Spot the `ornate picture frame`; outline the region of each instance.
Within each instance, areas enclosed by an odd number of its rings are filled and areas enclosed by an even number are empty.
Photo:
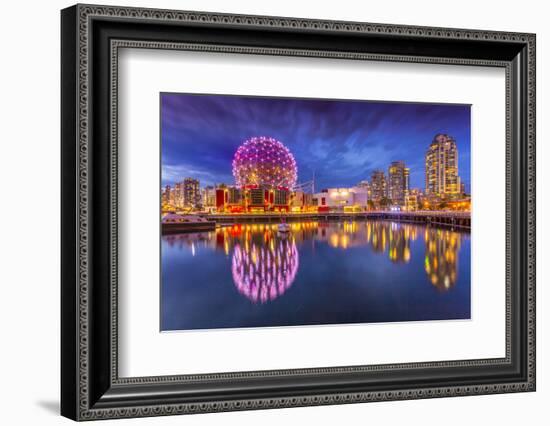
[[[89,5],[77,5],[61,11],[62,91],[61,135],[62,181],[61,384],[61,414],[74,420],[85,420],[257,409],[531,391],[535,390],[535,35],[518,33],[222,14]],[[350,366],[218,373],[214,365],[210,374],[139,377],[119,377],[118,370],[118,203],[119,199],[117,133],[118,52],[124,48],[178,50],[359,60],[498,67],[506,72],[506,177],[506,242],[506,356],[502,358]]]

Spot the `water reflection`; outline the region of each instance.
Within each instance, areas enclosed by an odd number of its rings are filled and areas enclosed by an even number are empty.
[[[424,263],[426,272],[431,283],[439,290],[445,291],[448,290],[456,284],[458,273],[458,254],[460,250],[460,234],[447,230],[427,228],[424,233],[425,245],[426,246]]]
[[[377,221],[324,222],[310,222],[291,223],[291,233],[286,238],[278,233],[276,224],[240,224],[218,228],[214,231],[163,236],[163,241],[171,247],[190,248],[193,256],[201,247],[221,251],[231,259],[231,272],[234,284],[239,293],[255,303],[264,303],[274,300],[282,295],[292,286],[299,268],[299,252],[302,245],[309,244],[314,251],[317,244],[325,244],[333,249],[342,250],[349,250],[357,248],[370,248],[373,253],[386,257],[394,264],[409,264],[415,255],[420,263],[424,255],[424,270],[428,282],[440,291],[448,291],[456,284],[458,275],[458,263],[462,237],[467,235],[447,229],[436,229],[417,225]],[[417,247],[415,253],[411,246],[423,232],[425,250],[423,254]]]
[[[387,251],[389,259],[395,263],[408,263],[411,259],[411,250],[410,245],[411,241],[416,241],[418,230],[416,226],[404,224],[381,222],[370,222],[366,224],[367,230],[367,240],[375,252],[384,253]]]
[[[261,302],[272,301],[285,292],[293,283],[298,269],[299,257],[295,242],[293,240],[277,239],[271,236],[267,246],[260,246],[253,243],[248,249],[237,244],[234,249],[232,260],[232,276],[238,291],[253,302]]]

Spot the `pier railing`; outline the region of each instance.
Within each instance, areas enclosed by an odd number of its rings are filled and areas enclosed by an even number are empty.
[[[283,220],[290,222],[308,220],[326,221],[335,220],[388,220],[392,221],[435,225],[463,229],[470,229],[471,225],[471,217],[470,212],[452,211],[416,211],[412,212],[402,211],[369,211],[365,212],[303,212],[298,213],[274,212],[250,213],[221,213],[209,214],[204,216],[209,220],[221,223],[243,223],[266,222],[279,222]]]

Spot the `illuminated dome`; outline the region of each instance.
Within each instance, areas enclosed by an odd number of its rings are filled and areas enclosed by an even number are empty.
[[[248,251],[237,244],[234,250],[232,261],[232,274],[235,285],[238,291],[254,303],[271,301],[282,295],[293,284],[299,265],[299,256],[295,242],[290,242],[286,240],[278,240],[269,248],[253,245]]]
[[[279,141],[273,138],[261,136],[262,137],[253,137],[245,141],[237,150],[234,156],[233,163],[233,172],[236,182],[239,187],[243,187],[251,185],[265,185],[277,187],[284,187],[290,189],[295,186],[297,179],[297,168],[295,159],[289,149]]]

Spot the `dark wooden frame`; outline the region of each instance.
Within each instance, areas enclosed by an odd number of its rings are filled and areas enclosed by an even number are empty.
[[[535,35],[528,34],[235,15],[82,5],[76,5],[61,12],[62,183],[61,384],[61,414],[75,420],[282,407],[524,391],[535,391]],[[330,366],[318,369],[264,371],[186,376],[119,378],[117,363],[117,172],[116,127],[117,51],[122,47],[206,50],[273,55],[293,55],[349,59],[493,66],[506,68],[507,137],[506,144],[507,230],[506,268],[507,338],[506,358],[371,366]]]

